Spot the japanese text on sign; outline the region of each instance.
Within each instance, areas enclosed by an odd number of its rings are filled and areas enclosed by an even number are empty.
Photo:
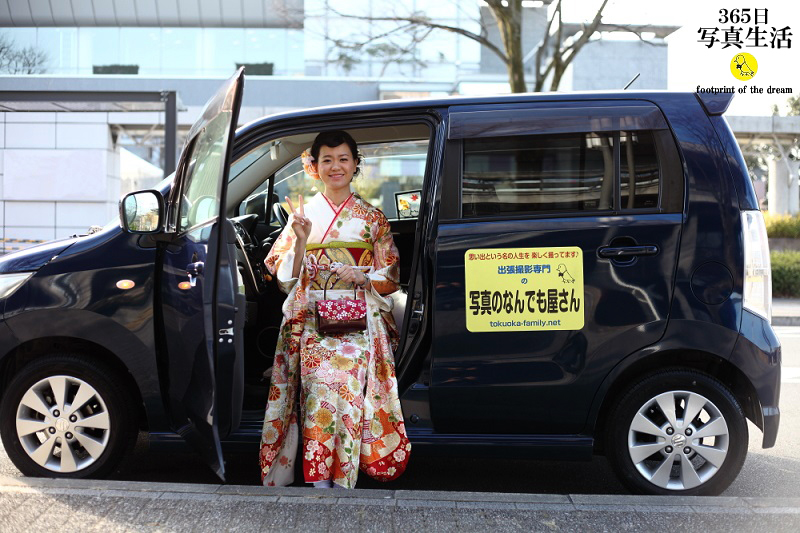
[[[582,250],[576,247],[509,249],[474,249],[465,251],[466,316],[467,330],[475,332],[557,330],[577,330],[582,328],[584,323],[584,291]]]
[[[775,49],[791,48],[791,41],[792,33],[789,25],[779,28],[768,25],[768,8],[742,8],[740,9],[719,9],[718,25],[710,27],[699,27],[698,32],[698,42],[705,44],[709,49],[718,44],[722,49],[733,47],[740,49],[744,47],[767,47]]]

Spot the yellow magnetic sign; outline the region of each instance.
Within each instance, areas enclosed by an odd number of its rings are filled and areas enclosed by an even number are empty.
[[[471,332],[578,330],[584,327],[584,286],[582,250],[578,247],[471,249],[465,252],[466,327]]]

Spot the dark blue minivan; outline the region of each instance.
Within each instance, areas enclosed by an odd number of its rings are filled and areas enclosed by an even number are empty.
[[[566,93],[380,102],[306,110],[267,117],[235,130],[244,81],[241,69],[215,95],[191,130],[176,172],[155,189],[132,193],[121,200],[119,218],[93,234],[47,243],[0,258],[0,432],[9,457],[25,475],[58,477],[99,477],[113,472],[130,452],[138,431],[147,430],[153,443],[189,442],[223,478],[223,444],[259,439],[283,299],[262,263],[287,218],[279,197],[313,192],[311,180],[303,178],[300,156],[321,129],[347,129],[366,155],[363,175],[354,184],[358,193],[387,214],[400,252],[402,290],[393,295],[401,340],[395,358],[407,431],[418,454],[434,448],[453,454],[502,453],[531,458],[582,459],[605,453],[622,481],[634,492],[657,494],[719,494],[742,468],[748,448],[748,418],[763,431],[763,447],[774,446],[779,423],[780,345],[770,325],[771,276],[765,226],[740,150],[723,116],[732,96],[661,92]]]

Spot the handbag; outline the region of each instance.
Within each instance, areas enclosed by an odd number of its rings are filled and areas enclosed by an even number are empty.
[[[366,329],[366,318],[367,306],[366,301],[356,299],[356,286],[353,287],[353,298],[327,300],[327,287],[330,279],[337,276],[331,274],[326,281],[323,294],[323,299],[316,301],[316,322],[318,333],[326,335],[344,333],[360,332]]]

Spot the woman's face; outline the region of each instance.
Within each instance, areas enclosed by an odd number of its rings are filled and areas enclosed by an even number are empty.
[[[345,142],[336,147],[321,146],[318,158],[317,167],[318,175],[325,185],[325,189],[328,194],[345,189],[349,190],[350,183],[356,170],[357,165],[349,147]]]

